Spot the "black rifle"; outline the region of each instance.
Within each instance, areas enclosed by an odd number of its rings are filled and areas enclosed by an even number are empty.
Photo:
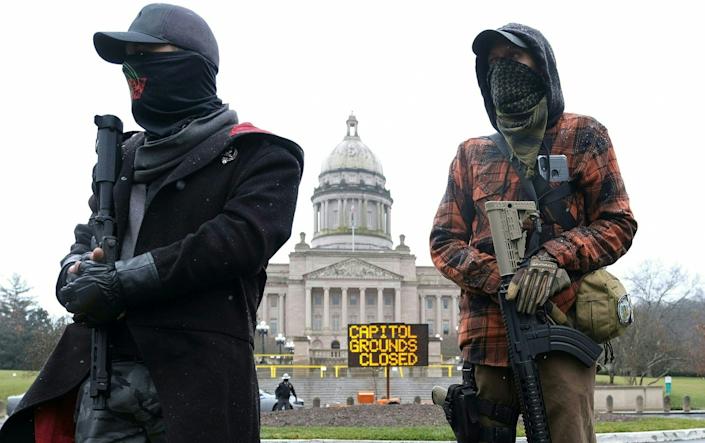
[[[506,300],[506,293],[511,277],[503,277],[498,296],[505,326],[508,343],[510,363],[515,383],[522,407],[522,416],[528,442],[551,442],[536,359],[539,355],[554,351],[561,351],[570,354],[588,368],[594,364],[603,350],[600,346],[582,333],[570,327],[554,325],[541,321],[537,315],[530,315],[517,312],[514,300]]]
[[[522,416],[528,442],[532,443],[536,442],[547,443],[551,441],[537,364],[535,360],[539,355],[554,351],[566,352],[576,358],[587,367],[592,366],[597,360],[602,350],[600,346],[584,334],[570,327],[549,324],[544,307],[551,306],[549,302],[532,315],[517,312],[515,302],[506,299],[507,289],[519,262],[529,258],[524,256],[526,241],[526,233],[522,228],[524,219],[534,216],[536,209],[535,202],[503,202],[486,202],[486,208],[490,224],[495,252],[502,280],[498,295],[499,302],[505,326],[510,364],[515,384],[522,409]]]
[[[105,263],[113,264],[118,259],[118,246],[114,216],[113,193],[113,187],[120,169],[121,154],[120,145],[123,126],[121,121],[118,117],[111,115],[95,116],[94,122],[98,127],[96,143],[96,152],[98,157],[94,177],[94,191],[97,201],[98,210],[93,220],[95,246],[99,247],[103,250]],[[110,375],[108,339],[108,332],[105,327],[93,327],[92,331],[90,379],[90,395],[93,400],[93,410],[104,410],[110,394]]]

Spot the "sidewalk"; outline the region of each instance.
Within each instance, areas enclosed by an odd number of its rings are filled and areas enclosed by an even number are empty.
[[[705,428],[695,428],[697,429],[657,431],[653,431],[626,433],[609,433],[597,434],[597,443],[638,443],[661,442],[684,442],[696,440],[705,440]],[[262,443],[456,443],[454,442],[422,441],[393,441],[371,440],[340,440],[318,439],[313,439],[309,440],[262,440]],[[519,438],[516,442],[527,442],[526,438]]]

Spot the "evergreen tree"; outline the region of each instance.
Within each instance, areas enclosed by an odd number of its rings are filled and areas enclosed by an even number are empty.
[[[34,299],[29,293],[31,289],[21,277],[15,274],[8,281],[6,285],[0,284],[0,369],[36,370],[42,365],[55,345],[64,329],[66,322],[63,318],[53,321],[46,310],[38,306]]]

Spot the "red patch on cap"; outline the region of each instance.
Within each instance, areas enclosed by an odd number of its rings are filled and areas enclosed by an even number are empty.
[[[128,84],[131,94],[132,100],[136,100],[140,99],[145,87],[147,78],[143,78],[131,79],[127,79]]]

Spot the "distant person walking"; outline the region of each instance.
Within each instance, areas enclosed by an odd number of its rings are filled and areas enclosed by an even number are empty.
[[[284,373],[282,377],[282,382],[276,387],[275,394],[277,401],[272,410],[275,411],[281,410],[294,409],[290,402],[290,396],[293,394],[296,399],[298,400],[295,390],[293,386],[290,382],[288,373]]]

